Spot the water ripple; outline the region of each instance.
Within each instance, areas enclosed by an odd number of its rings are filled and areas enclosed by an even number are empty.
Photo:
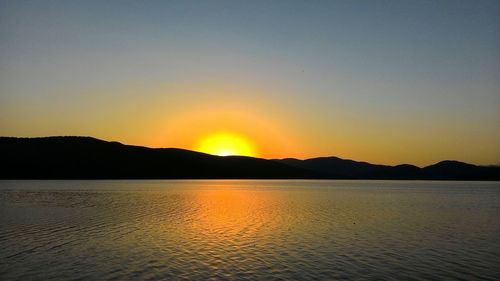
[[[368,280],[497,280],[500,275],[500,185],[496,183],[376,182],[308,181],[24,181],[0,181],[0,280],[289,280],[332,280],[345,279]]]

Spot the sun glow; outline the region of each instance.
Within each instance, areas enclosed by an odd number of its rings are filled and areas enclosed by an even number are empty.
[[[246,156],[256,156],[255,150],[252,144],[247,140],[241,136],[229,133],[218,133],[216,134],[210,135],[202,139],[197,149],[198,151],[210,154],[221,156],[237,155]]]

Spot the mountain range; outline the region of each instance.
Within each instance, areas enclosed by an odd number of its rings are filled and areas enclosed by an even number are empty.
[[[423,168],[407,164],[394,166],[374,164],[343,159],[336,157],[322,157],[303,160],[290,158],[280,159],[265,159],[242,156],[217,156],[176,148],[150,148],[105,141],[90,137],[67,137],[20,138],[12,137],[0,137],[0,152],[2,164],[0,171],[0,179],[387,179],[410,180],[500,180],[500,166],[481,166],[455,161],[446,160]]]

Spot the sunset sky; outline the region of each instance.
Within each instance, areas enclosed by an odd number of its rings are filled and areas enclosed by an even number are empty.
[[[446,159],[452,159],[478,164],[500,164],[500,1],[368,1],[0,1],[0,136],[21,136],[85,135],[130,144],[154,147],[176,147],[197,150],[215,135],[228,134],[245,140],[256,157],[268,158],[333,156],[384,164],[410,163],[422,166]]]

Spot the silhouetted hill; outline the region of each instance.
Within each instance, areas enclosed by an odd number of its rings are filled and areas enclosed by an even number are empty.
[[[268,160],[256,158],[239,156],[220,157],[181,149],[168,148],[164,149],[155,149],[137,146],[126,145],[116,142],[108,142],[89,137],[56,137],[34,138],[14,138],[0,137],[0,153],[2,157],[3,167],[0,173],[0,178],[59,178],[63,179],[80,178],[164,178],[168,179],[225,178],[309,178],[313,177],[312,173],[303,169]]]
[[[182,149],[168,148],[150,148],[122,144],[117,142],[109,142],[89,137],[60,137],[24,138],[0,137],[0,152],[3,167],[0,171],[0,178],[39,179],[55,178],[60,179],[88,179],[93,178],[104,179],[121,178],[125,179],[142,178],[186,179],[290,179],[307,178],[330,179],[425,179],[448,180],[500,180],[500,167],[492,167],[478,166],[455,161],[444,161],[422,168],[407,164],[394,166],[378,165],[333,157],[324,157],[301,160],[291,158],[271,160],[239,156],[220,157]]]
[[[275,159],[275,161],[289,165],[313,171],[321,177],[332,178],[357,179],[407,179],[450,180],[500,180],[500,167],[490,166],[478,166],[461,162],[447,160],[422,168],[413,165],[405,164],[395,166],[379,165],[343,159],[336,157],[322,157],[313,159],[300,160],[291,158],[281,159]]]
[[[370,175],[387,167],[382,165],[375,165],[364,162],[358,162],[351,160],[346,160],[336,157],[320,157],[318,158],[313,158],[304,160],[292,159],[275,160],[279,162],[287,164],[292,166],[299,167],[316,172],[328,178],[370,178]]]
[[[455,161],[446,160],[426,167],[422,169],[423,173],[425,177],[438,177],[441,179],[461,179],[466,180],[487,179],[491,179],[500,180],[500,167],[492,167],[478,166],[466,163]]]

